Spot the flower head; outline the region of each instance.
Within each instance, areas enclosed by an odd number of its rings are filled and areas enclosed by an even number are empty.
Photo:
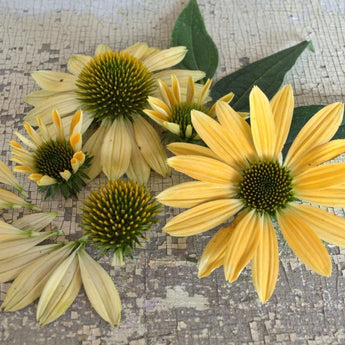
[[[186,143],[171,144],[170,149],[178,155],[169,159],[169,166],[197,180],[169,188],[157,196],[158,201],[170,206],[190,208],[169,221],[163,229],[170,234],[177,236],[188,236],[203,232],[234,218],[230,224],[220,229],[205,248],[199,263],[199,276],[203,277],[211,273],[213,269],[223,265],[226,279],[231,282],[236,280],[244,267],[252,260],[253,282],[260,298],[264,303],[274,291],[278,273],[278,247],[273,220],[276,220],[286,241],[302,262],[319,274],[329,276],[331,272],[331,260],[321,240],[336,245],[345,246],[345,220],[304,202],[311,202],[326,206],[344,207],[345,163],[322,164],[345,151],[345,140],[331,140],[342,121],[344,108],[342,103],[335,103],[325,107],[312,117],[298,134],[283,161],[281,153],[289,131],[294,107],[292,88],[287,85],[277,93],[270,102],[258,87],[254,87],[250,95],[250,125],[225,102],[219,101],[216,105],[216,112],[219,123],[201,112],[192,111],[192,122],[196,131],[209,148]]]
[[[142,116],[142,112],[146,105],[148,97],[156,94],[156,79],[168,80],[173,72],[186,80],[188,75],[192,74],[194,81],[204,77],[204,72],[196,71],[173,70],[168,69],[181,61],[186,53],[186,47],[174,47],[164,50],[148,46],[144,43],[138,43],[121,51],[112,51],[107,45],[98,45],[94,57],[82,55],[77,55],[70,58],[67,66],[70,73],[60,73],[48,71],[38,71],[31,74],[42,89],[26,96],[25,101],[35,107],[25,118],[31,124],[37,115],[43,115],[43,109],[57,108],[62,117],[67,117],[78,108],[83,109],[85,116],[84,132],[92,122],[98,123],[99,127],[86,143],[84,149],[89,155],[94,156],[91,167],[87,172],[88,176],[92,179],[102,171],[106,174],[109,180],[115,180],[126,173],[128,177],[142,183],[147,183],[151,169],[165,177],[169,172],[169,168],[166,163],[166,153],[157,134],[150,124]]]
[[[66,199],[70,194],[76,196],[82,186],[86,184],[84,180],[88,178],[84,171],[90,164],[91,158],[81,151],[82,141],[81,135],[82,117],[82,113],[80,110],[76,112],[71,120],[68,139],[65,138],[65,134],[64,125],[57,111],[53,110],[52,116],[55,126],[55,133],[51,134],[39,116],[37,121],[40,131],[39,133],[31,127],[29,123],[25,122],[24,126],[31,139],[29,139],[17,132],[14,132],[17,136],[31,151],[23,147],[22,145],[15,141],[10,142],[12,149],[12,160],[18,164],[14,169],[15,171],[29,174],[29,179],[35,181],[41,190],[46,192],[46,197],[54,197],[58,188]]]
[[[131,251],[133,250],[136,243],[140,244],[140,239],[145,239],[145,233],[150,230],[151,225],[158,221],[155,217],[158,213],[160,208],[158,204],[145,186],[132,181],[119,180],[115,181],[110,181],[97,191],[92,192],[84,205],[82,217],[83,230],[96,246],[100,247],[102,251],[106,252],[111,251],[114,253],[114,263],[122,265],[124,257],[127,252],[131,255]]]
[[[211,82],[209,78],[204,86],[194,82],[192,76],[190,76],[187,83],[181,83],[174,74],[171,78],[171,88],[163,81],[159,79],[160,98],[149,96],[148,101],[152,109],[145,109],[144,112],[153,120],[173,134],[176,139],[187,142],[200,140],[199,136],[196,132],[191,121],[191,110],[197,110],[212,116],[214,115],[214,106],[207,105],[211,100],[209,93]],[[229,103],[233,97],[233,93],[229,93],[220,99]]]

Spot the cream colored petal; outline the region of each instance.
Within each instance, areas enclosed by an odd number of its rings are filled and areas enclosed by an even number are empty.
[[[181,213],[169,221],[163,228],[163,230],[173,236],[191,236],[211,229],[223,223],[231,218],[236,213],[243,208],[242,201],[237,199],[223,199],[219,200],[215,200],[206,202]]]
[[[177,136],[180,136],[181,134],[181,129],[180,125],[175,123],[171,122],[164,121],[163,123],[163,127],[169,131]]]
[[[215,106],[217,118],[222,126],[229,134],[235,141],[243,155],[249,159],[249,160],[254,161],[257,156],[256,153],[250,127],[248,123],[231,107],[227,103],[223,101],[217,101]]]
[[[163,114],[158,112],[159,111],[149,110],[151,109],[146,109],[142,111],[150,117],[153,121],[162,126],[164,125],[162,124],[166,121],[166,117]]]
[[[24,127],[31,138],[38,146],[42,145],[43,141],[40,135],[31,127],[29,123],[25,122],[24,123]]]
[[[277,219],[282,233],[289,246],[304,264],[317,273],[321,275],[328,276],[331,274],[332,268],[331,260],[327,251],[321,241],[308,225],[298,216],[294,212],[294,208],[287,208],[280,210],[277,214]]]
[[[310,168],[321,164],[325,162],[335,158],[341,154],[345,152],[345,139],[337,139],[339,140],[334,140],[318,146],[314,148],[308,152],[297,162],[295,162],[293,169],[293,173],[297,175]]]
[[[110,123],[103,122],[100,126],[92,135],[87,141],[83,147],[83,151],[87,153],[89,157],[93,157],[91,161],[91,166],[85,170],[85,172],[89,178],[88,182],[92,181],[94,178],[100,174],[102,170],[101,163],[101,151],[102,145],[104,138],[110,127]]]
[[[230,136],[228,132],[217,122],[208,115],[196,110],[192,110],[191,115],[193,125],[196,131],[201,138],[213,152],[232,167],[238,169],[242,168],[246,163],[246,162],[242,153],[239,149],[238,144],[235,138]]]
[[[45,325],[55,320],[66,312],[77,296],[82,285],[78,259],[75,251],[67,258],[55,269],[44,287],[38,303],[36,316],[37,320],[41,325]]]
[[[341,207],[341,208],[345,207],[345,185],[343,184],[341,185],[335,185],[331,187],[322,189],[311,189],[301,190],[295,193],[295,197],[302,200],[321,205],[328,207]]]
[[[304,222],[309,225],[309,226],[321,240],[337,246],[345,247],[345,219],[335,215],[331,213],[313,206],[298,204],[291,204],[291,209],[295,216],[296,216]]]
[[[149,70],[153,72],[171,67],[177,64],[182,61],[187,51],[186,47],[182,46],[175,46],[177,47],[172,47],[168,49],[162,50],[150,55],[142,60],[145,65]]]
[[[113,181],[118,179],[127,171],[130,161],[132,149],[131,144],[131,139],[125,124],[125,120],[121,117],[114,121],[107,132],[104,137],[100,154],[101,158],[101,163],[102,169],[105,174],[109,180]]]
[[[14,132],[14,133],[24,144],[25,145],[35,151],[38,147],[36,143],[30,140],[24,136],[20,133],[18,132]]]
[[[23,217],[17,219],[12,222],[12,226],[13,226],[22,230],[40,231],[41,230],[51,223],[56,217],[57,216],[57,212],[53,211],[54,212],[33,213],[35,214],[24,215]]]
[[[216,159],[220,160],[220,159],[213,151],[206,147],[195,144],[189,143],[176,142],[168,145],[167,146],[168,150],[170,151],[176,155],[194,155],[207,157]]]
[[[152,108],[152,109],[161,114],[160,118],[164,120],[169,120],[171,113],[171,111],[167,104],[163,101],[158,98],[149,96],[148,98],[148,102]]]
[[[252,264],[252,277],[254,286],[262,303],[265,303],[271,296],[275,288],[278,275],[279,265],[278,243],[273,225],[269,217],[264,215],[263,226],[258,247],[253,257]]]
[[[193,207],[201,203],[213,200],[222,199],[229,199],[235,196],[236,192],[232,185],[218,184],[214,184],[206,182],[194,181],[179,184],[166,189],[163,191],[156,197],[159,202],[165,205],[180,208],[188,208]]]
[[[47,254],[51,252],[60,246],[59,244],[49,244],[47,245],[38,245],[29,250],[14,256],[11,256],[0,261],[0,283],[2,283],[14,280],[22,271],[40,257]]]
[[[33,78],[41,88],[46,90],[58,92],[77,90],[76,84],[77,78],[73,75],[66,73],[51,71],[47,71],[41,70],[43,71],[36,71],[31,74]]]
[[[32,155],[28,155],[25,157],[22,153],[20,157],[15,156],[13,152],[12,153],[13,157],[12,155],[11,161],[12,161],[20,165],[26,166],[32,170],[36,169],[35,168],[35,160],[33,156]]]
[[[52,185],[58,182],[57,181],[55,178],[54,178],[47,175],[44,175],[41,179],[37,181],[37,185],[40,186],[47,186]]]
[[[20,193],[25,194],[24,190],[20,185],[18,181],[8,166],[1,160],[0,161],[0,182],[5,184],[13,186],[14,188],[20,192]]]
[[[130,163],[126,172],[129,179],[133,180],[146,185],[148,181],[150,176],[151,168],[145,160],[134,139],[134,135],[132,123],[126,122],[127,129],[131,140],[132,149]]]
[[[27,232],[15,227],[14,225],[7,224],[6,222],[0,221],[0,242],[12,241],[17,240],[24,239],[30,237],[30,233]]]
[[[85,250],[80,250],[78,253],[79,262],[83,285],[84,285],[85,291],[91,304],[97,312],[102,318],[113,326],[119,324],[121,316],[121,300],[116,288],[111,278],[101,266],[87,254]]]
[[[65,170],[64,171],[59,173],[62,178],[66,181],[68,181],[72,175],[72,173],[68,170],[67,169]]]
[[[101,45],[98,45],[95,52],[95,56],[108,52],[111,52],[112,51],[110,47],[108,45],[104,44],[99,44]]]
[[[9,209],[15,208],[19,208],[23,207],[28,208],[32,210],[38,210],[38,208],[11,192],[0,188],[0,208],[11,208]]]
[[[255,210],[247,211],[249,210],[244,210],[240,216],[243,217],[234,230],[227,247],[223,263],[225,276],[226,280],[232,282],[236,280],[243,269],[253,257],[261,240],[264,223],[264,217],[257,214]]]
[[[37,299],[41,294],[45,285],[52,273],[58,266],[69,254],[71,250],[71,246],[66,245],[45,255],[35,260],[19,274],[10,287],[6,295],[3,303],[1,307],[6,311],[13,311],[22,309]]]
[[[56,91],[44,90],[40,89],[42,90],[34,91],[25,96],[23,100],[30,105],[35,106],[35,107],[40,105],[41,104],[46,102],[49,98],[54,96],[57,94]]]
[[[183,155],[168,158],[168,164],[173,168],[178,171],[183,173],[195,179],[206,182],[229,185],[235,183],[239,179],[239,175],[237,171],[226,164],[217,160],[210,158],[201,156]]]
[[[151,52],[150,48],[148,47],[147,43],[139,42],[135,44],[123,50],[123,51],[128,53],[137,58],[137,59],[141,59],[149,52]]]
[[[286,156],[285,163],[291,169],[293,169],[294,165],[298,162],[312,149],[329,141],[334,135],[342,122],[344,107],[342,103],[335,103],[325,107],[315,114],[299,132],[291,146]]]
[[[192,78],[194,82],[202,79],[205,77],[205,73],[203,71],[197,70],[188,70],[182,69],[184,70],[174,69],[170,69],[162,71],[154,73],[154,77],[158,80],[158,79],[166,83],[170,83],[171,77],[171,75],[175,75],[178,79],[180,83],[180,84],[184,84],[188,82],[189,77],[193,77]]]
[[[160,98],[167,104],[170,109],[173,108],[176,103],[176,101],[174,95],[172,91],[166,83],[161,80],[158,80],[158,84],[160,93]]]
[[[282,150],[287,138],[290,129],[294,108],[294,102],[293,91],[291,85],[287,85],[279,90],[272,99],[270,103],[274,119],[277,137],[275,149],[275,156],[278,156]]]
[[[39,126],[39,132],[41,136],[44,141],[48,141],[52,138],[51,137],[47,128],[45,124],[44,124],[39,116],[36,117],[36,118],[38,126]]]
[[[68,59],[67,68],[69,72],[78,77],[82,70],[92,59],[92,57],[91,56],[81,55],[75,55]]]
[[[134,117],[133,125],[135,140],[145,160],[152,169],[164,177],[170,173],[170,169],[167,164],[167,154],[155,129],[141,116]]]
[[[256,86],[254,86],[251,92],[249,97],[250,109],[250,117],[251,129],[254,143],[258,156],[263,159],[277,159],[278,157],[276,151],[277,135],[273,116],[271,108],[268,100],[264,93]]]
[[[81,105],[79,100],[78,102],[77,95],[73,92],[65,92],[67,93],[56,94],[56,96],[52,97],[45,102],[37,106],[25,115],[24,119],[32,125],[36,125],[36,117],[40,116],[41,120],[48,126],[52,121],[51,114],[54,109],[57,109],[61,117],[65,117],[65,116],[75,112]]]
[[[296,193],[297,194],[304,191],[312,189],[316,189],[316,190],[330,187],[334,185],[345,183],[345,173],[344,175],[345,167],[345,161],[340,163],[333,163],[319,166],[311,168],[300,174],[294,178],[293,182]]]

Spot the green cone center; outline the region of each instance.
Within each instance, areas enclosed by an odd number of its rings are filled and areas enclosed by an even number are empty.
[[[74,153],[72,148],[69,143],[66,142],[62,143],[58,141],[51,141],[45,143],[38,148],[35,153],[35,163],[37,172],[43,175],[47,175],[54,178],[59,182],[64,182],[65,180],[61,177],[60,172],[65,172],[63,171],[68,170],[72,172],[71,159]]]
[[[170,122],[177,123],[180,127],[180,137],[183,139],[188,139],[194,137],[196,133],[195,129],[193,128],[191,120],[191,111],[194,110],[203,111],[201,112],[207,113],[207,109],[198,105],[195,103],[188,103],[184,102],[186,103],[179,103],[174,105],[171,110],[171,115]],[[187,127],[188,125],[192,125],[192,133],[191,135],[187,137],[186,132]]]
[[[102,121],[108,118],[112,123],[118,116],[123,116],[131,118],[131,114],[140,112],[145,108],[148,96],[152,93],[154,81],[152,74],[140,60],[125,52],[106,52],[95,57],[84,67],[78,78],[77,83],[79,99],[83,104],[86,110],[90,112],[96,121]]]
[[[239,185],[239,196],[244,202],[246,206],[259,212],[266,213],[272,215],[279,209],[284,207],[289,202],[293,199],[292,178],[286,168],[281,166],[277,161],[270,161],[268,162],[255,162],[242,172],[242,178]]]

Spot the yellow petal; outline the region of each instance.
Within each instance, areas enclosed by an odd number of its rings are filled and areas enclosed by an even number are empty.
[[[316,234],[320,239],[327,242],[338,246],[345,247],[345,219],[342,218],[326,211],[312,206],[299,204],[291,204],[291,210],[297,217],[310,226],[310,227]]]
[[[71,135],[70,139],[70,143],[72,148],[74,152],[77,152],[81,150],[82,146],[82,137],[80,133],[75,133]]]
[[[160,117],[163,120],[168,120],[171,114],[171,111],[167,104],[158,98],[150,96],[148,97],[148,101],[153,110],[154,110],[160,114],[159,118]]]
[[[39,116],[36,117],[36,118],[40,133],[44,141],[49,141],[51,138],[48,130],[45,124],[44,124]]]
[[[254,86],[251,92],[249,97],[250,109],[250,117],[251,127],[253,139],[257,153],[261,159],[277,159],[278,157],[275,151],[277,137],[274,120],[271,108],[268,100],[265,95],[258,87]]]
[[[163,123],[166,119],[166,117],[157,111],[152,110],[148,109],[146,109],[142,111],[147,115],[154,121],[160,125],[163,126]]]
[[[138,42],[131,46],[130,46],[123,50],[124,51],[130,54],[138,59],[140,59],[151,51],[147,44],[147,43],[142,42]]]
[[[180,103],[181,99],[180,93],[181,95],[180,89],[180,85],[178,81],[178,80],[174,74],[171,78],[172,90],[176,103]]]
[[[279,90],[272,99],[270,103],[274,119],[275,126],[277,137],[275,148],[275,157],[278,157],[283,148],[289,132],[291,124],[293,114],[294,106],[294,102],[293,91],[291,85],[287,85]]]
[[[31,138],[38,146],[42,145],[43,142],[41,136],[31,127],[29,123],[25,122],[24,123],[24,127]]]
[[[164,148],[158,135],[152,126],[141,116],[134,117],[133,125],[135,140],[145,160],[150,167],[155,171],[164,177],[170,173],[170,169],[167,164],[167,154]]]
[[[40,186],[47,186],[52,185],[56,183],[57,183],[56,179],[47,175],[44,175],[41,179],[37,181],[37,185]]]
[[[278,244],[273,224],[268,216],[263,216],[263,227],[258,247],[253,257],[252,264],[252,275],[253,283],[261,301],[264,303],[270,298],[275,288],[278,275],[279,263]]]
[[[201,156],[187,155],[180,155],[168,159],[168,164],[174,169],[200,181],[208,182],[218,184],[224,184],[228,185],[234,183],[239,179],[239,175],[235,169],[224,163],[215,159],[210,158]]]
[[[150,55],[146,58],[143,59],[143,62],[148,69],[152,72],[171,67],[177,64],[182,61],[187,51],[186,47],[182,46],[175,46],[177,47],[172,47],[168,49],[162,50]]]
[[[92,60],[92,57],[91,56],[81,55],[75,55],[68,59],[67,67],[68,71],[74,75],[77,76],[81,73],[82,69]]]
[[[197,102],[198,105],[202,105],[206,103],[205,101],[209,96],[209,91],[211,84],[211,79],[208,79],[204,85],[202,89],[201,93]]]
[[[55,320],[65,312],[73,302],[78,294],[82,284],[78,261],[78,259],[74,251],[71,255],[62,262],[54,271],[45,285],[39,300],[36,317],[38,322],[42,325],[47,324]]]
[[[221,224],[229,219],[240,210],[243,206],[242,202],[237,199],[224,199],[222,200],[215,200],[206,202],[181,213],[172,219],[164,226],[163,230],[173,236],[189,236],[203,232],[215,227]]]
[[[24,136],[18,132],[14,132],[14,133],[24,144],[30,148],[35,151],[38,147],[36,143],[28,139]]]
[[[318,146],[314,148],[305,154],[299,161],[294,164],[293,169],[293,174],[298,174],[302,172],[311,167],[319,165],[336,157],[345,152],[345,139],[337,139],[339,140],[334,140]]]
[[[112,51],[110,47],[108,45],[104,44],[99,44],[101,45],[98,45],[95,52],[95,56],[108,52],[111,52]]]
[[[114,284],[111,278],[101,266],[87,254],[85,250],[80,250],[78,253],[79,262],[82,280],[86,293],[90,302],[99,315],[113,326],[119,324],[121,316],[121,304],[120,297]]]
[[[35,181],[36,182],[42,178],[44,176],[41,174],[37,173],[33,173],[28,176],[28,177],[31,181]]]
[[[31,74],[33,78],[42,89],[48,90],[56,92],[76,90],[77,89],[76,84],[77,78],[71,74],[59,72],[51,71],[46,71],[42,70],[40,71],[36,71]]]
[[[289,246],[304,264],[317,273],[321,275],[327,276],[331,275],[332,267],[329,255],[326,249],[318,237],[306,223],[299,217],[295,214],[293,208],[285,208],[277,212],[277,219],[282,233]]]
[[[203,71],[197,70],[174,69],[173,69],[168,69],[170,70],[165,70],[158,72],[155,73],[154,76],[157,80],[160,80],[165,83],[169,83],[171,78],[171,75],[175,75],[178,79],[181,84],[183,84],[187,83],[189,78],[192,77],[193,81],[197,81],[202,79],[205,77],[205,73]]]
[[[78,110],[77,110],[73,116],[72,120],[70,124],[70,128],[69,135],[70,136],[75,133],[81,133],[83,118],[83,113],[80,109]]]
[[[83,165],[85,161],[86,156],[85,155],[82,151],[78,151],[80,152],[75,152],[73,156],[73,158],[77,160],[81,166],[82,165]]]
[[[239,168],[243,166],[245,162],[242,152],[240,152],[236,138],[230,136],[229,133],[224,130],[221,125],[209,116],[199,111],[192,110],[191,115],[193,125],[198,134],[211,150],[217,154],[221,159],[230,165],[234,168]]]
[[[216,159],[220,159],[213,151],[206,147],[202,146],[196,144],[179,142],[168,144],[167,147],[170,151],[176,155],[192,155],[203,156]]]
[[[314,167],[309,169],[295,177],[293,181],[296,194],[302,193],[307,190],[314,189],[321,189],[345,183],[345,173],[344,175],[345,167],[345,162],[340,163],[335,163]]]
[[[227,103],[227,104],[231,102],[231,101],[234,97],[235,96],[233,92],[231,92],[227,94],[218,99],[216,103],[214,103],[210,109],[210,113],[213,114],[215,111],[215,109],[217,102],[223,102]],[[242,118],[244,117],[242,116],[241,116]],[[240,114],[239,112],[238,114]]]
[[[59,173],[62,178],[66,181],[68,181],[72,175],[72,173],[68,170],[64,170],[64,171]]]
[[[312,149],[329,141],[334,135],[342,122],[344,107],[342,103],[335,103],[325,107],[315,114],[304,126],[297,135],[288,152],[285,161],[286,165],[293,169],[294,165],[298,162]]]
[[[224,268],[225,279],[231,282],[236,281],[243,268],[247,265],[254,255],[261,240],[264,222],[264,217],[257,214],[255,210],[247,211],[249,210],[244,210],[240,216],[243,217],[236,226],[230,239],[228,244],[223,263]]]
[[[235,194],[234,188],[230,185],[213,184],[208,182],[192,181],[179,184],[166,189],[163,191],[156,197],[159,202],[165,205],[180,208],[188,208],[193,207],[201,203],[208,201],[220,199],[228,199],[234,196]]]
[[[186,101],[187,103],[192,104],[194,101],[195,89],[193,80],[192,76],[189,76],[188,80],[187,89]]]
[[[55,124],[56,132],[56,137],[60,142],[64,142],[65,141],[64,128],[62,123],[61,118],[58,112],[54,109],[52,112],[52,117]]]

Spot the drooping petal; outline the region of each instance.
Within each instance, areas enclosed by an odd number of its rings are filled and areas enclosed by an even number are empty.
[[[220,199],[232,198],[236,193],[234,189],[231,185],[213,184],[208,182],[194,181],[179,184],[166,189],[163,191],[156,197],[158,201],[165,205],[181,208],[188,208],[193,207],[201,203],[208,201]]]
[[[92,60],[92,57],[90,56],[83,55],[79,54],[81,55],[75,55],[68,59],[67,67],[68,71],[78,77],[84,67]]]
[[[47,90],[57,92],[77,90],[76,84],[77,78],[73,75],[66,73],[52,71],[44,70],[36,71],[31,74],[33,78],[41,88]]]
[[[278,275],[279,264],[278,243],[273,225],[269,217],[263,215],[263,226],[258,247],[253,257],[252,264],[252,275],[253,283],[261,301],[264,303],[270,298],[275,288]]]
[[[202,156],[192,155],[179,155],[168,159],[168,164],[173,168],[178,171],[183,173],[193,178],[201,181],[213,183],[218,184],[224,184],[228,185],[233,183],[239,179],[239,175],[237,171],[228,165],[218,160]]]
[[[111,278],[101,266],[87,254],[85,250],[80,250],[78,253],[79,262],[82,280],[86,293],[90,302],[99,315],[113,326],[119,324],[121,316],[121,300],[116,288]]]
[[[170,173],[170,169],[166,162],[167,158],[167,154],[156,131],[154,129],[142,116],[135,116],[134,118],[133,125],[135,140],[145,160],[152,169],[164,177]]]
[[[40,210],[37,207],[21,198],[15,194],[9,191],[0,188],[0,208],[8,208],[10,209],[15,208],[19,208],[23,207],[28,208],[32,210]]]
[[[307,266],[320,275],[329,276],[332,270],[332,264],[328,253],[321,241],[308,225],[299,217],[295,214],[293,208],[285,208],[277,212],[277,219],[282,233],[285,239],[298,258]]]
[[[274,119],[275,126],[277,138],[275,148],[275,157],[278,157],[283,148],[287,138],[290,129],[294,108],[294,102],[293,91],[291,85],[287,85],[279,90],[272,99],[270,103]]]
[[[105,173],[109,180],[115,180],[119,178],[127,171],[130,161],[132,148],[131,147],[131,139],[127,130],[124,119],[121,117],[115,120],[110,127],[105,136],[103,140],[101,151],[101,164],[103,172]]]
[[[249,210],[244,210],[240,216],[243,217],[236,226],[228,243],[223,263],[224,267],[224,272],[226,280],[232,282],[236,280],[243,269],[253,257],[261,240],[264,223],[264,217],[257,214],[255,210],[247,211]]]
[[[234,168],[239,168],[243,167],[246,163],[242,153],[239,148],[237,144],[238,143],[237,138],[231,137],[228,132],[223,129],[221,125],[209,116],[199,111],[192,110],[191,115],[193,125],[198,134],[211,150],[217,154],[221,159],[230,165]]]
[[[20,193],[25,194],[23,187],[21,187],[18,181],[8,166],[1,160],[0,161],[0,182],[6,184],[13,186],[14,188],[20,192]]]
[[[170,151],[176,155],[194,155],[207,157],[216,159],[220,160],[220,159],[213,151],[206,147],[202,146],[196,144],[179,142],[175,142],[175,143],[168,144],[167,147]]]
[[[294,189],[297,194],[306,190],[315,189],[317,190],[345,183],[345,176],[344,172],[345,166],[345,161],[340,163],[335,163],[313,167],[298,175],[294,179]]]
[[[320,239],[334,245],[345,247],[345,219],[326,211],[312,206],[299,204],[291,204],[292,211],[297,217],[310,226],[310,227],[316,234]]]
[[[261,159],[277,159],[278,157],[275,151],[277,139],[277,137],[274,120],[272,112],[269,101],[265,95],[258,87],[254,86],[251,92],[249,97],[250,109],[250,116],[251,128],[253,139],[257,153]]]
[[[344,107],[342,103],[334,103],[323,108],[312,117],[299,132],[291,146],[286,156],[285,163],[292,171],[295,163],[300,161],[310,150],[329,141],[334,135],[342,122]]]
[[[189,236],[209,230],[221,224],[229,219],[243,207],[242,201],[237,199],[222,199],[220,200],[215,200],[206,202],[181,213],[172,219],[164,226],[163,230],[173,236]]]
[[[17,219],[12,222],[12,226],[13,226],[22,230],[40,231],[41,230],[51,223],[56,217],[57,216],[57,212],[53,211],[51,212],[35,213],[33,214],[25,215],[22,217]]]

